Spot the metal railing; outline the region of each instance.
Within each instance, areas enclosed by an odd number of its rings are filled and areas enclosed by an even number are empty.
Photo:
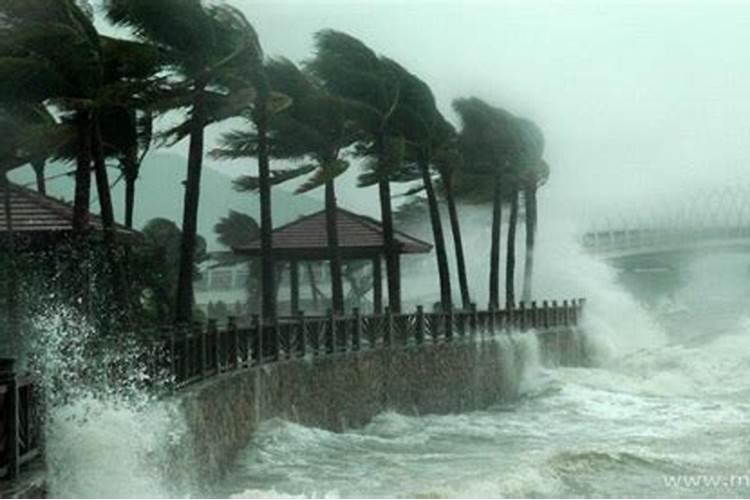
[[[204,325],[196,323],[193,328],[171,329],[165,342],[167,359],[170,359],[173,379],[178,387],[183,387],[218,374],[301,358],[340,355],[378,349],[416,346],[451,342],[480,335],[491,335],[509,330],[525,331],[531,329],[540,330],[577,326],[584,303],[583,299],[524,304],[504,309],[479,311],[474,307],[467,311],[427,312],[420,306],[412,313],[392,313],[387,310],[382,314],[361,315],[356,308],[351,315],[306,316],[301,311],[295,317],[285,317],[268,324],[255,314],[248,326],[238,326],[236,319],[230,316],[225,328],[220,329],[213,320]]]
[[[213,320],[204,325],[196,323],[192,328],[166,328],[151,337],[143,360],[154,374],[166,371],[170,381],[176,389],[225,373],[303,358],[349,355],[365,351],[404,348],[474,339],[478,336],[492,336],[511,331],[546,330],[579,325],[584,299],[524,304],[502,310],[478,310],[474,307],[467,311],[427,312],[420,306],[412,313],[390,313],[361,315],[356,308],[351,315],[306,316],[301,312],[291,318],[281,318],[271,323],[264,322],[256,314],[248,326],[240,326],[231,318],[221,330]],[[29,376],[15,373],[13,360],[0,358],[0,479],[16,479],[22,466],[41,452],[41,399]]]
[[[21,466],[40,454],[41,448],[41,421],[40,400],[31,379],[26,375],[17,374],[14,370],[14,360],[8,359],[0,359],[0,478],[12,480],[18,477]]]

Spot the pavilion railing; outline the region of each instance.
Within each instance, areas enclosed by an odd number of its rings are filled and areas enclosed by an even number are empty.
[[[172,377],[178,388],[221,373],[287,361],[293,359],[339,355],[388,348],[401,348],[426,344],[446,343],[512,331],[543,330],[577,326],[584,304],[583,298],[570,301],[523,304],[505,309],[479,311],[474,307],[467,311],[427,312],[420,306],[412,313],[390,313],[361,315],[356,308],[351,315],[306,316],[302,311],[292,317],[283,317],[269,324],[255,314],[248,325],[238,326],[236,319],[231,317],[224,328],[218,328],[216,321],[211,320],[205,325],[196,324],[191,329],[169,329],[161,340],[166,347],[166,357],[171,360]]]

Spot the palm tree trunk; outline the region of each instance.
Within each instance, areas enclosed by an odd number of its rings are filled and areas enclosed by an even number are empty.
[[[135,187],[138,176],[138,152],[136,147],[131,147],[126,153],[125,157],[122,162],[123,175],[125,183],[125,192],[124,223],[127,228],[132,229],[133,225],[135,197]]]
[[[88,229],[89,221],[89,206],[91,183],[91,114],[87,111],[78,111],[76,117],[78,149],[77,154],[77,163],[75,175],[75,187],[73,221],[73,232],[79,238],[84,236]]]
[[[398,313],[401,309],[401,298],[400,265],[399,256],[395,241],[391,203],[390,183],[388,179],[383,179],[378,182],[382,224],[384,240],[388,294],[388,302],[391,312]]]
[[[45,160],[37,160],[31,163],[31,164],[35,174],[36,184],[38,192],[42,194],[46,194],[45,164]]]
[[[502,216],[502,202],[501,179],[498,174],[495,178],[495,183],[493,199],[491,240],[490,261],[489,288],[489,304],[491,309],[495,309],[499,308],[499,270]]]
[[[525,213],[526,240],[524,278],[522,300],[527,303],[531,301],[532,295],[532,286],[534,262],[535,240],[537,225],[537,209],[536,186],[530,186],[524,191]]]
[[[268,94],[264,92],[259,92],[256,108],[257,112],[256,126],[257,130],[257,151],[259,178],[261,253],[261,268],[262,312],[263,317],[272,320],[276,318],[277,312],[275,288],[275,267],[272,246],[272,233],[273,229],[269,158],[267,139],[267,122],[268,118],[267,111]]]
[[[196,89],[196,95],[193,105],[190,132],[190,141],[186,183],[185,190],[181,241],[180,250],[180,264],[177,284],[175,318],[177,323],[185,325],[191,324],[192,319],[194,295],[193,290],[193,276],[197,229],[197,223],[204,144],[204,119],[203,86],[198,85]]]
[[[134,206],[135,200],[135,187],[136,179],[125,175],[125,218],[124,223],[127,228],[132,229],[133,227]]]
[[[115,301],[120,307],[119,311],[128,311],[127,294],[123,275],[118,256],[118,248],[115,221],[110,189],[101,137],[101,132],[98,117],[94,117],[92,142],[94,157],[94,171],[103,229],[103,233],[106,257],[110,271],[108,275],[112,282],[112,291]]]
[[[339,246],[339,242],[337,220],[337,203],[335,189],[335,184],[333,180],[328,180],[325,185],[325,202],[327,239],[331,280],[332,307],[334,312],[343,313],[345,309],[343,289],[343,284],[341,254]]]
[[[15,244],[15,238],[12,220],[11,210],[12,210],[11,204],[10,183],[5,174],[0,176],[3,187],[5,220],[8,264],[6,270],[7,282],[6,295],[7,293],[6,305],[7,309],[8,335],[7,339],[15,346],[20,338],[19,325],[18,284],[18,278],[16,265]]]
[[[460,228],[460,221],[457,210],[454,194],[452,189],[450,176],[441,172],[448,208],[450,225],[453,239],[457,270],[462,301],[463,309],[468,310],[471,306],[471,301],[468,283],[461,231]]]
[[[450,275],[441,218],[429,168],[429,153],[423,150],[419,152],[418,163],[427,196],[431,226],[434,240],[438,271],[441,296],[441,306],[443,311],[450,311],[452,308],[452,303],[450,279]]]
[[[506,271],[506,303],[509,308],[515,305],[514,277],[515,267],[515,244],[518,213],[518,190],[514,187],[511,197],[511,208],[507,240]]]

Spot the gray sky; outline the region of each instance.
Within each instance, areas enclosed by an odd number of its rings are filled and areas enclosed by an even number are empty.
[[[431,85],[442,110],[455,122],[450,103],[456,97],[474,95],[538,122],[547,135],[547,156],[553,175],[544,195],[552,205],[566,204],[594,212],[601,207],[637,202],[656,193],[686,190],[701,184],[722,185],[749,182],[750,164],[750,2],[695,1],[505,2],[402,0],[277,0],[273,1],[233,0],[257,29],[266,53],[301,61],[311,56],[313,33],[322,28],[341,29],[361,39],[377,51],[396,60]],[[351,180],[341,189],[342,202],[358,209],[374,209],[377,199],[351,187]]]
[[[750,167],[750,2],[684,1],[531,2],[407,1],[321,1],[311,0],[269,1],[236,0],[258,31],[267,54],[301,60],[310,56],[313,32],[325,27],[346,31],[415,72],[431,85],[441,107],[452,120],[451,99],[472,94],[535,120],[544,128],[548,142],[547,156],[554,173],[548,190],[568,199],[580,190],[590,202],[611,202],[613,195],[622,193],[623,200],[673,186],[683,187],[706,182],[717,185],[748,181]]]

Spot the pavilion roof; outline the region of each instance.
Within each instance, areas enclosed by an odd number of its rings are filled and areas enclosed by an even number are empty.
[[[274,229],[272,236],[273,254],[280,258],[324,259],[328,252],[325,209]],[[383,254],[385,247],[382,226],[380,221],[337,207],[337,221],[339,248],[343,258],[372,257]],[[429,253],[433,245],[396,230],[395,237],[399,254]],[[233,248],[233,252],[248,255],[260,255],[260,240],[256,239],[245,246]]]
[[[11,219],[14,232],[20,236],[65,236],[73,231],[73,207],[69,204],[11,182],[10,190]],[[6,233],[7,229],[3,187],[0,187],[0,233]],[[91,227],[96,231],[101,231],[103,227],[101,218],[91,213],[90,218]],[[117,227],[118,232],[126,236],[135,236],[137,232],[119,225]]]

